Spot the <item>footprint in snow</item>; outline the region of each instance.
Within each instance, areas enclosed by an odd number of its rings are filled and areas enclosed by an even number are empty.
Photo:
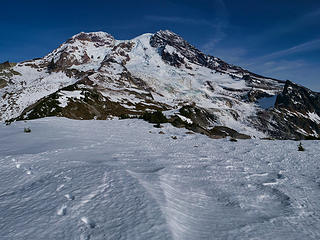
[[[67,209],[66,205],[64,205],[60,207],[57,211],[57,215],[62,216],[66,215],[67,211]]]
[[[91,235],[90,234],[82,233],[81,232],[80,239],[81,240],[90,240],[91,239]]]
[[[72,180],[72,177],[64,176],[63,178],[68,182]]]
[[[63,195],[67,198],[67,200],[71,201],[75,199],[75,197],[69,194],[68,194]]]
[[[91,228],[95,228],[96,226],[96,225],[93,221],[86,217],[82,217],[81,220],[81,221]]]
[[[61,185],[57,187],[56,191],[59,192],[64,186],[64,184],[61,184]]]
[[[17,162],[15,158],[12,159],[12,160],[15,164],[15,165],[18,170],[21,166],[21,164]]]

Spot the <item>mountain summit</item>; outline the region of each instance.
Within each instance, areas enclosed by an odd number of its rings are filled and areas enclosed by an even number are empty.
[[[240,67],[229,64],[218,58],[205,54],[171,31],[166,30],[150,34],[144,34],[131,40],[117,40],[109,34],[104,32],[80,33],[69,39],[45,57],[15,64],[5,63],[0,65],[0,121],[7,121],[40,118],[50,116],[57,116],[78,119],[105,119],[124,116],[139,116],[147,112],[158,110],[164,111],[170,123],[178,127],[185,127],[191,130],[205,134],[213,138],[217,138],[229,136],[239,138],[251,138],[249,137],[288,139],[318,138],[320,133],[320,94],[288,81],[283,81],[258,75]]]

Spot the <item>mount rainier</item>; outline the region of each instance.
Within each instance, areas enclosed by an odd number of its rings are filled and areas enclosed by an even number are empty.
[[[170,122],[177,127],[184,127],[196,132],[200,132],[213,138],[220,138],[228,136],[238,138],[315,139],[320,135],[320,94],[287,80],[283,81],[258,75],[240,67],[229,64],[218,58],[204,54],[176,34],[167,30],[149,34],[144,34],[131,40],[117,40],[109,34],[104,32],[80,33],[74,36],[44,57],[14,64],[7,62],[0,65],[0,120],[7,122],[55,116],[76,119],[110,119],[123,116],[139,117],[146,112],[159,110],[164,112]]]

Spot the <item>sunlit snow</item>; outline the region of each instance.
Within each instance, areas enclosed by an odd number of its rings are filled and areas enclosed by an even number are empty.
[[[0,239],[174,239],[320,239],[320,212],[319,141],[303,141],[306,152],[297,152],[297,141],[286,141],[240,140],[232,143],[226,139],[214,140],[199,134],[187,134],[185,129],[177,129],[166,123],[162,129],[158,129],[141,120],[78,121],[61,118],[47,118],[26,122],[17,122],[7,126],[1,125],[0,133]],[[24,133],[24,127],[31,127],[32,133]],[[166,134],[158,134],[162,130]]]

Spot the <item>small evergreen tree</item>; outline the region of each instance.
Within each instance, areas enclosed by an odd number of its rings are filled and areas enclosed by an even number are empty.
[[[303,148],[301,141],[300,144],[298,146],[298,151],[305,151],[304,146]]]
[[[131,117],[127,114],[122,114],[118,117],[122,120],[123,119],[128,119]]]
[[[155,112],[150,113],[152,112],[145,112],[142,116],[141,118],[150,123],[160,124],[163,123],[167,123],[168,121],[164,114],[160,111],[159,110]]]
[[[30,133],[31,131],[32,130],[28,127],[25,127],[24,130],[25,133]]]

